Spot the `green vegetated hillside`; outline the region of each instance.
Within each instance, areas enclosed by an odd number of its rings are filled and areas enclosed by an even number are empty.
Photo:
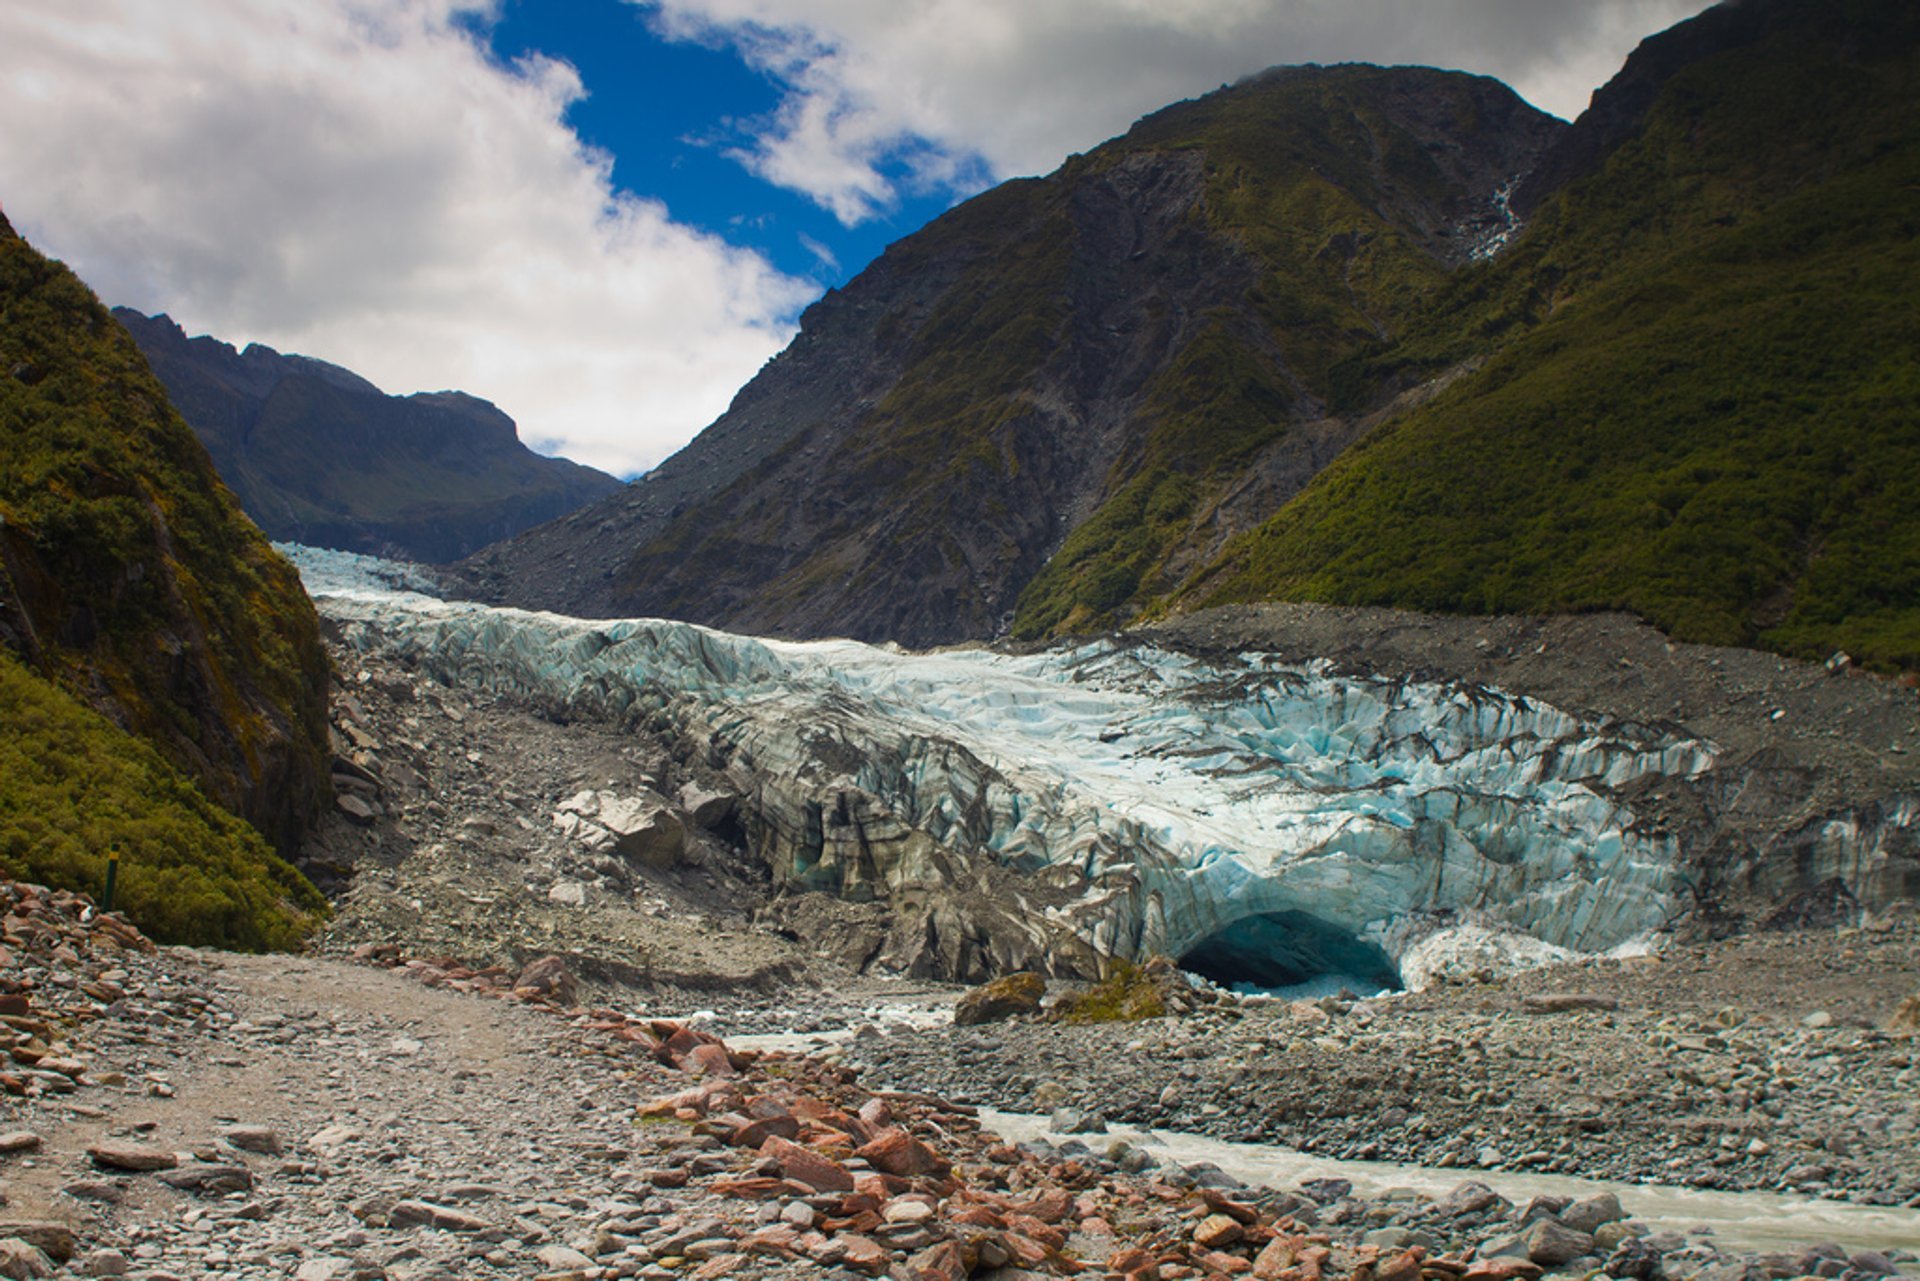
[[[71,271],[35,252],[0,219],[0,649],[6,656],[0,711],[8,757],[0,776],[0,870],[97,892],[107,844],[122,845],[126,900],[159,936],[259,948],[289,942],[320,903],[313,890],[271,852],[293,850],[319,802],[326,758],[325,665],[316,616],[292,569],[242,515],[126,333]]]
[[[144,741],[121,730],[53,683],[28,670],[9,651],[0,651],[0,872],[12,878],[102,895],[109,852],[117,846],[123,859],[114,903],[155,940],[252,950],[292,946],[325,905],[317,890],[271,849],[256,829],[219,807]]]
[[[1417,379],[1476,356],[1486,364],[1432,401],[1371,433],[1258,530],[1240,536],[1167,607],[1282,598],[1472,611],[1633,610],[1680,639],[1763,646],[1815,657],[1839,648],[1883,666],[1920,666],[1920,49],[1920,16],[1912,7],[1855,0],[1788,0],[1711,13],[1660,37],[1640,54],[1678,65],[1595,169],[1543,201],[1522,238],[1495,262],[1462,271],[1402,338],[1373,346],[1335,377],[1359,386]],[[1646,90],[1630,62],[1623,87]]]
[[[252,344],[242,351],[211,337],[189,338],[172,319],[119,308],[116,312],[249,516],[274,539],[443,563],[623,489],[617,479],[569,460],[538,456],[521,443],[513,420],[490,403],[455,391],[389,397],[364,379],[334,365]]]
[[[1010,182],[959,207],[898,244],[849,287],[836,315],[864,309],[873,398],[804,428],[725,488],[686,506],[603,583],[596,612],[655,612],[752,630],[942,642],[1012,630],[1024,636],[1109,622],[1178,581],[1168,563],[1218,543],[1214,503],[1261,453],[1283,445],[1296,424],[1323,420],[1344,362],[1400,328],[1440,287],[1492,210],[1487,196],[1537,155],[1559,127],[1492,80],[1415,68],[1336,67],[1282,70],[1160,113],[1046,178]],[[824,356],[803,328],[800,359],[843,359],[851,340]],[[762,378],[777,381],[789,368],[779,361]]]

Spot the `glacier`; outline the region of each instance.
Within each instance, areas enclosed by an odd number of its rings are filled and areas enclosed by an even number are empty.
[[[1618,791],[1647,776],[1696,778],[1714,765],[1715,745],[1647,726],[1584,717],[1490,686],[1342,675],[1322,663],[1288,664],[1254,652],[1212,660],[1112,638],[1022,655],[972,647],[920,653],[853,642],[763,640],[667,620],[592,621],[437,599],[422,578],[369,558],[283,546],[351,645],[386,647],[436,680],[518,696],[557,714],[614,717],[667,733],[742,794],[746,840],[783,889],[887,905],[898,955],[923,972],[964,979],[1021,967],[1085,976],[1147,954],[1230,956],[1237,940],[1296,929],[1365,945],[1395,964],[1418,948],[1429,973],[1436,929],[1519,934],[1554,954],[1619,948],[1663,926],[1686,904],[1677,838],[1639,823]]]

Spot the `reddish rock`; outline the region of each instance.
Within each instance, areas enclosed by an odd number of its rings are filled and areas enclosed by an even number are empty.
[[[1425,1251],[1418,1246],[1405,1251],[1387,1256],[1376,1263],[1374,1270],[1374,1281],[1418,1281],[1422,1274],[1422,1259]]]
[[[1054,1188],[1045,1190],[1025,1200],[1011,1203],[1007,1208],[1032,1217],[1048,1224],[1058,1224],[1064,1221],[1075,1206],[1075,1196],[1063,1189]]]
[[[1242,1224],[1230,1215],[1217,1213],[1206,1217],[1195,1227],[1193,1237],[1197,1245],[1206,1250],[1212,1251],[1236,1243],[1242,1239],[1244,1232]]]
[[[728,1253],[715,1256],[702,1263],[688,1274],[692,1281],[719,1281],[737,1274],[748,1261],[748,1255],[739,1253]]]
[[[1208,1208],[1216,1213],[1227,1215],[1243,1226],[1255,1224],[1259,1218],[1259,1214],[1252,1206],[1232,1200],[1216,1189],[1200,1189],[1200,1197]]]
[[[1294,1266],[1298,1256],[1295,1243],[1285,1237],[1277,1237],[1261,1250],[1253,1261],[1253,1275],[1265,1281],[1274,1281],[1288,1274]]]
[[[841,1261],[844,1266],[856,1270],[877,1274],[885,1270],[891,1261],[891,1254],[885,1247],[867,1237],[849,1232],[840,1237],[837,1243],[842,1249]]]
[[[968,1269],[960,1248],[953,1241],[936,1243],[912,1256],[908,1261],[908,1271],[919,1281],[964,1281],[968,1274]]]
[[[731,1077],[737,1074],[724,1046],[714,1043],[697,1045],[678,1058],[675,1064],[684,1070],[694,1074],[718,1077]]]
[[[762,1176],[718,1179],[709,1185],[710,1191],[717,1195],[746,1199],[764,1200],[788,1194],[789,1180]]]
[[[577,1003],[577,983],[563,959],[555,955],[546,955],[536,959],[524,967],[512,984],[516,990],[530,989],[546,1000],[563,1007],[571,1007]]]
[[[177,1156],[169,1150],[145,1144],[108,1140],[91,1146],[87,1151],[96,1166],[106,1169],[136,1172],[144,1172],[171,1169],[179,1164]]]
[[[896,1120],[888,1103],[882,1098],[874,1095],[861,1105],[858,1111],[858,1118],[876,1131],[892,1126]]]
[[[926,1145],[899,1129],[891,1129],[881,1133],[870,1142],[858,1148],[854,1154],[866,1161],[877,1170],[903,1178],[922,1176],[945,1178],[951,1171],[951,1164]]]
[[[767,1138],[775,1136],[792,1140],[799,1132],[800,1124],[793,1116],[770,1116],[746,1122],[731,1131],[727,1140],[734,1145],[758,1150]]]
[[[1236,1255],[1216,1251],[1202,1252],[1195,1261],[1209,1277],[1224,1275],[1238,1275],[1250,1273],[1253,1265],[1246,1259]]]
[[[1465,1281],[1534,1281],[1544,1273],[1541,1266],[1526,1259],[1514,1257],[1494,1257],[1479,1260],[1470,1265],[1462,1275]]]
[[[856,1188],[853,1176],[837,1163],[809,1149],[789,1140],[774,1136],[768,1138],[759,1150],[760,1155],[775,1161],[784,1175],[819,1191],[836,1192],[851,1192]]]

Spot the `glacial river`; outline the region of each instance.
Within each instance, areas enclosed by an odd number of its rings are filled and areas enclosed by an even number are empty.
[[[1536,1195],[1584,1196],[1603,1191],[1613,1191],[1628,1214],[1657,1230],[1690,1233],[1706,1227],[1717,1244],[1755,1251],[1788,1251],[1819,1242],[1835,1242],[1852,1250],[1920,1247],[1920,1209],[1875,1207],[1768,1192],[1721,1192],[1669,1186],[1625,1184],[1558,1175],[1433,1168],[1392,1163],[1326,1159],[1277,1146],[1228,1142],[1175,1132],[1111,1126],[1107,1135],[1080,1136],[1092,1145],[1118,1138],[1180,1163],[1210,1162],[1244,1182],[1288,1190],[1309,1179],[1338,1178],[1349,1180],[1357,1193],[1374,1196],[1390,1188],[1411,1189],[1438,1197],[1469,1178],[1485,1184],[1520,1206]],[[1047,1117],[982,1109],[981,1122],[1013,1143],[1040,1137],[1060,1140],[1046,1130]]]

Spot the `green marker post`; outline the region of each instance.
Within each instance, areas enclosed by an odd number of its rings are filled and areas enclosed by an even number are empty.
[[[115,846],[110,848],[108,857],[105,888],[101,906],[102,911],[112,911],[115,892],[120,855],[119,847]]]

